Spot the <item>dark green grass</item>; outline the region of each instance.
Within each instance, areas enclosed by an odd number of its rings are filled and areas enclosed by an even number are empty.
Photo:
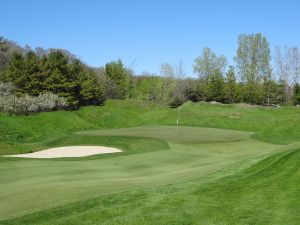
[[[233,224],[265,224],[280,225],[284,224],[295,225],[300,224],[300,216],[299,212],[300,204],[300,150],[294,150],[271,156],[261,161],[256,165],[220,179],[211,178],[207,180],[201,179],[189,182],[155,188],[117,194],[69,205],[63,207],[40,212],[0,223],[4,225],[19,225],[39,224],[43,225],[54,224],[87,224],[91,225],[96,224],[106,225],[121,224],[127,225],[142,224],[164,225],[169,224],[175,225],[190,224],[228,225]]]
[[[43,113],[26,116],[10,116],[0,113],[0,142],[16,143],[15,142],[21,143],[36,142],[43,140],[58,138],[64,135],[78,130],[97,129],[138,126],[142,124],[142,118],[144,113],[148,111],[160,108],[160,107],[149,103],[149,104],[129,100],[123,101],[119,101],[108,101],[106,105],[97,107],[84,107],[77,111],[63,111]]]

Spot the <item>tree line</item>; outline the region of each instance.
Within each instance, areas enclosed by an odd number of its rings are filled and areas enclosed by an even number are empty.
[[[24,48],[0,36],[0,83],[13,85],[13,95],[17,97],[28,96],[37,97],[43,93],[52,93],[65,100],[67,109],[75,109],[87,105],[102,105],[106,99],[120,99],[131,98],[143,101],[153,101],[167,103],[172,107],[176,107],[187,101],[215,101],[223,103],[236,103],[240,102],[263,105],[293,105],[300,104],[300,88],[299,84],[300,66],[300,53],[297,47],[285,48],[276,48],[272,61],[269,42],[261,33],[256,34],[243,34],[238,37],[238,47],[234,58],[235,66],[229,65],[226,57],[222,55],[218,56],[209,48],[203,48],[202,54],[195,59],[193,70],[197,74],[197,78],[187,76],[182,61],[173,66],[168,63],[163,63],[160,67],[160,74],[151,74],[147,72],[137,75],[120,60],[109,62],[105,66],[98,68],[91,67],[85,64],[68,51],[60,49],[46,49],[41,48],[31,49],[28,45]]]

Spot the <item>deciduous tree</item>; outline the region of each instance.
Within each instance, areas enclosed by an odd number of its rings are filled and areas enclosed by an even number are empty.
[[[266,38],[259,33],[255,34],[251,34],[249,35],[245,34],[238,36],[238,47],[236,56],[235,60],[237,64],[237,70],[241,81],[244,85],[246,95],[244,100],[249,103],[255,104],[259,103],[261,96],[261,92],[257,90],[258,85],[261,84],[265,77],[269,77],[272,72],[270,64],[270,58],[271,60],[269,44]]]
[[[114,87],[115,97],[115,98],[119,98],[122,99],[128,97],[130,82],[131,75],[127,69],[124,66],[121,60],[117,60],[119,61],[113,61],[105,65],[105,69],[106,75],[110,81],[107,81],[112,84],[114,84],[109,86]]]

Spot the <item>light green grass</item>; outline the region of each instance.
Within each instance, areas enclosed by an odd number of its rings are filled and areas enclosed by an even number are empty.
[[[108,101],[104,107],[87,107],[71,112],[54,112],[28,116],[12,117],[0,114],[0,155],[30,152],[52,147],[71,145],[103,145],[121,148],[125,152],[80,158],[58,159],[23,159],[0,157],[0,220],[5,224],[281,224],[285,220],[291,224],[296,224],[299,220],[294,211],[300,198],[295,192],[299,184],[286,175],[290,174],[296,181],[299,176],[297,169],[298,151],[292,150],[300,147],[300,112],[298,108],[287,107],[272,109],[234,105],[215,105],[200,103],[187,103],[178,109],[170,109],[148,103],[127,101]],[[180,122],[179,130],[174,126],[178,117]],[[265,177],[269,170],[271,174]]]
[[[265,224],[280,225],[284,224],[295,225],[300,224],[300,216],[299,212],[300,204],[299,198],[300,174],[299,166],[300,150],[293,150],[268,157],[252,167],[240,171],[236,168],[237,173],[217,180],[212,176],[208,180],[200,179],[189,182],[149,189],[145,189],[117,194],[73,204],[65,205],[67,206],[44,211],[1,223],[7,225],[32,225],[37,224],[42,225],[55,224],[59,225],[66,224],[77,225],[86,224],[93,225],[97,224],[106,225],[120,224],[125,225],[164,225],[169,224],[176,225],[189,224],[200,225],[204,224],[215,225],[224,225]]]

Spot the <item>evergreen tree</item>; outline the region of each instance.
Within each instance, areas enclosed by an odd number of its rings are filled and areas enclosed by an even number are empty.
[[[4,39],[5,38],[0,36],[0,74],[1,72],[7,65],[9,61],[8,48],[7,43],[8,42]]]
[[[201,78],[200,78],[196,81],[195,92],[197,92],[198,97],[199,95],[199,100],[197,101],[208,101],[209,96],[208,79],[203,77]]]
[[[229,66],[229,68],[226,74],[225,82],[224,93],[225,102],[228,103],[232,103],[236,102],[237,98],[237,91],[236,80],[235,71],[233,66]]]
[[[243,90],[243,97],[242,95],[243,102],[253,104],[262,104],[263,100],[263,95],[264,91],[263,86],[261,83],[256,83],[252,81],[251,81],[244,84],[242,86]]]
[[[69,66],[70,81],[72,82],[73,86],[72,90],[74,91],[74,96],[77,100],[81,101],[81,96],[82,84],[86,76],[87,71],[89,70],[80,60],[76,59],[72,61],[72,62]]]
[[[16,90],[16,94],[18,95],[26,93],[26,87],[28,83],[29,77],[26,76],[25,70],[25,61],[23,55],[19,53],[13,53],[11,57],[9,63],[5,69],[1,79],[5,82],[9,82],[13,84],[15,86]]]
[[[278,87],[276,83],[277,82],[270,78],[265,77],[267,78],[264,79],[263,88],[263,100],[262,104],[268,106],[272,105],[277,104],[279,103],[277,97],[279,95],[278,91],[277,93]]]
[[[104,101],[104,94],[103,87],[99,84],[97,82],[96,76],[94,72],[92,71],[88,71],[82,78],[81,89],[80,93],[81,97],[81,105],[101,105]]]
[[[208,101],[214,101],[223,102],[224,100],[224,78],[221,72],[219,71],[214,71],[216,72],[209,77],[208,90]]]
[[[300,87],[299,83],[295,83],[294,88],[293,103],[296,105],[300,105]]]
[[[28,81],[25,88],[26,93],[34,96],[38,96],[41,93],[45,92],[47,89],[46,90],[46,85],[45,83],[46,77],[44,73],[43,74],[41,70],[42,64],[41,66],[41,61],[38,57],[33,51],[30,51],[26,53],[24,63],[24,72],[26,77],[28,77]]]
[[[76,80],[71,72],[70,68],[68,64],[68,58],[62,52],[58,51],[52,51],[49,55],[43,69],[47,77],[46,82],[47,90],[53,93],[55,93],[62,97],[66,98],[69,106],[77,108],[79,105],[79,100],[76,95],[76,90],[77,84]]]

